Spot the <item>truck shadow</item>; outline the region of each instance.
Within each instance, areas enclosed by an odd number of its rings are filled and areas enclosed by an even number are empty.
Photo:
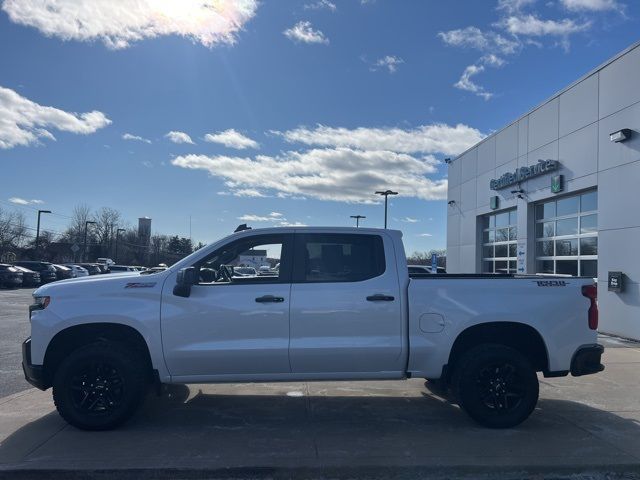
[[[141,468],[159,462],[164,465],[183,465],[203,461],[229,466],[263,465],[268,466],[319,461],[323,459],[349,461],[353,465],[384,461],[389,465],[411,464],[416,465],[481,465],[490,462],[507,465],[540,464],[541,457],[548,457],[553,464],[579,462],[596,465],[609,461],[619,463],[639,455],[640,424],[632,418],[626,418],[573,401],[542,398],[530,419],[514,429],[490,430],[476,425],[457,406],[425,390],[421,396],[403,397],[401,392],[381,389],[374,394],[362,394],[361,390],[345,390],[341,396],[326,394],[286,396],[286,387],[276,394],[274,384],[264,388],[265,395],[256,395],[256,386],[246,388],[253,395],[205,393],[196,386],[166,386],[161,397],[150,395],[136,416],[117,430],[105,432],[83,432],[65,424],[54,412],[23,426],[8,436],[0,445],[0,467],[27,462],[38,468],[41,461],[60,466],[66,462],[114,469],[119,462],[133,462]]]

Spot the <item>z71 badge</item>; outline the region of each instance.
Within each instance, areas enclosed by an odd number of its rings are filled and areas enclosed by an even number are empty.
[[[131,282],[126,284],[124,288],[126,289],[133,288],[151,288],[155,286],[157,282]]]
[[[539,287],[562,287],[567,286],[567,282],[563,280],[542,280],[544,281],[537,280],[539,281],[535,281]]]

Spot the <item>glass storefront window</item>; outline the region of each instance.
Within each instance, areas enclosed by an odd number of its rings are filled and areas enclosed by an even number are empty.
[[[597,190],[570,196],[538,204],[535,208],[536,216],[535,232],[536,236],[536,273],[545,273],[575,275],[596,277],[597,271]]]
[[[485,216],[483,220],[482,244],[482,269],[483,273],[516,273],[517,239],[517,213],[516,208],[508,211],[492,214]]]

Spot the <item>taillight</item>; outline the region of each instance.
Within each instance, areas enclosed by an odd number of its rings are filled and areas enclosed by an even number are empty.
[[[583,296],[587,297],[590,301],[590,306],[588,312],[588,325],[591,330],[597,330],[598,326],[598,316],[597,293],[597,285],[584,285],[581,290]]]

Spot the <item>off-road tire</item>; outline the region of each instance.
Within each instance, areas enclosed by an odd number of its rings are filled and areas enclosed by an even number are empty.
[[[535,408],[539,394],[539,385],[536,372],[529,360],[515,349],[500,344],[484,344],[471,349],[462,356],[455,367],[452,382],[455,397],[459,404],[477,423],[490,428],[510,428],[518,425],[528,418]]]
[[[102,341],[83,346],[75,350],[64,359],[56,370],[53,382],[53,399],[59,414],[70,424],[82,430],[106,430],[115,428],[129,419],[135,412],[144,398],[149,384],[148,366],[141,354],[131,347],[117,342]],[[93,404],[93,411],[86,409]]]

